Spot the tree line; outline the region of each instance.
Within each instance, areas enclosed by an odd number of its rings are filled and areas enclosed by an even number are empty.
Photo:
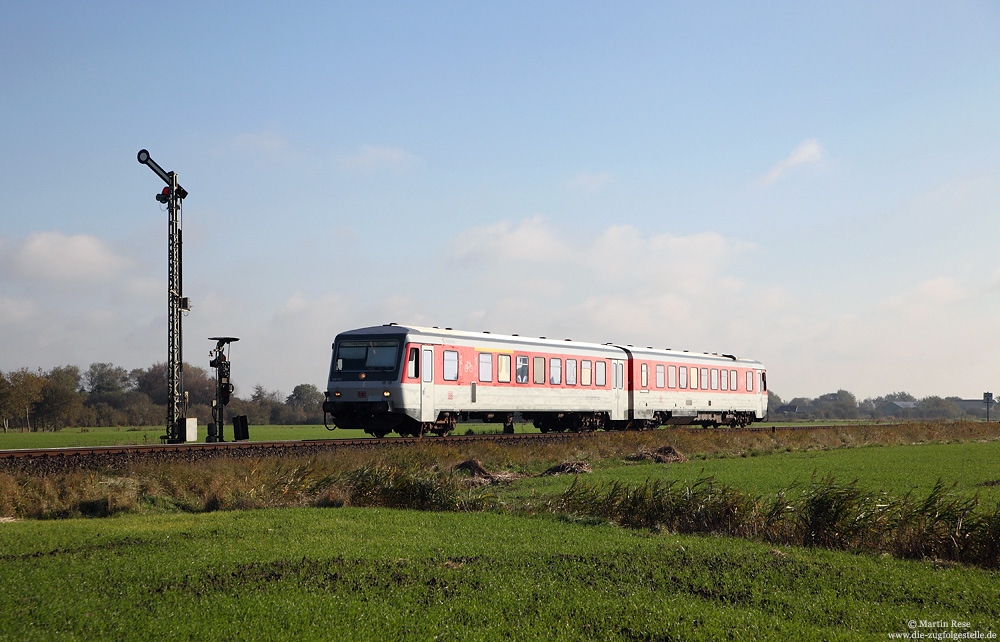
[[[885,418],[904,419],[940,419],[985,418],[987,414],[985,403],[971,403],[959,397],[928,396],[920,399],[906,392],[895,392],[884,396],[870,397],[860,401],[850,392],[843,389],[814,398],[797,397],[785,402],[777,395],[769,391],[769,417],[773,420],[818,419],[871,419],[876,420]],[[998,417],[998,410],[991,410],[991,418]]]
[[[109,363],[93,363],[86,371],[71,365],[55,367],[47,372],[22,369],[0,374],[0,417],[4,432],[13,429],[25,431],[56,431],[68,426],[97,427],[125,426],[132,427],[165,424],[167,413],[167,365],[160,362],[144,369],[129,370]],[[230,415],[247,415],[249,423],[256,425],[281,424],[322,424],[322,393],[313,384],[299,384],[288,397],[257,384],[248,398],[234,396],[227,408]],[[203,368],[184,364],[184,390],[188,396],[187,416],[197,417],[205,423],[209,420],[216,389],[215,377]]]

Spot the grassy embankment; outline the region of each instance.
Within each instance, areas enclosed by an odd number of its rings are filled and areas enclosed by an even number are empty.
[[[448,477],[455,464],[474,458],[489,470],[517,478],[514,483],[493,485],[488,490],[504,505],[532,510],[564,492],[571,482],[568,477],[537,476],[549,466],[567,460],[585,460],[595,471],[587,477],[594,482],[642,483],[649,480],[689,486],[705,478],[750,494],[771,496],[831,476],[844,484],[857,480],[858,487],[899,497],[908,493],[928,495],[940,480],[950,495],[967,499],[976,496],[986,508],[996,506],[1000,497],[1000,471],[996,463],[1000,443],[994,426],[971,424],[915,424],[898,427],[849,427],[809,431],[758,433],[655,431],[647,433],[596,434],[551,444],[452,444],[428,438],[424,446],[362,451],[334,451],[320,456],[204,461],[194,465],[182,463],[132,464],[116,470],[87,470],[55,475],[0,471],[0,517],[58,517],[88,514],[87,506],[106,505],[108,513],[162,510],[172,507],[188,511],[309,505],[351,471],[370,467],[419,470]],[[654,449],[668,443],[691,456],[685,463],[657,464],[627,459],[638,451]],[[885,448],[891,445],[908,445],[904,448]]]

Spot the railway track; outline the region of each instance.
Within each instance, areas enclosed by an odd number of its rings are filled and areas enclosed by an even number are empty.
[[[457,444],[481,441],[506,442],[510,443],[529,440],[552,441],[579,438],[577,432],[560,434],[468,435],[416,438],[406,437],[388,438],[326,439],[291,441],[249,441],[206,443],[127,445],[5,450],[0,450],[0,470],[29,472],[36,474],[52,474],[81,469],[121,468],[126,466],[158,463],[181,462],[190,463],[212,459],[287,456],[307,456],[341,450],[354,450],[409,446],[420,443],[440,443]]]
[[[19,469],[28,468],[39,471],[107,466],[112,467],[147,461],[191,461],[219,457],[257,457],[295,455],[306,455],[334,450],[367,449],[435,443],[460,445],[464,443],[485,442],[515,443],[532,441],[543,442],[586,438],[596,433],[588,432],[459,435],[440,437],[349,438],[290,441],[248,441],[211,443],[155,444],[0,450],[0,469]],[[717,429],[730,433],[828,429],[836,426],[801,425],[797,426],[752,426],[739,429],[731,428]],[[673,427],[666,430],[690,432],[705,431],[703,427]]]
[[[533,434],[512,434],[458,435],[443,437],[352,438],[268,441],[237,441],[209,443],[157,444],[101,446],[0,450],[0,459],[63,457],[97,454],[132,454],[177,452],[182,453],[194,453],[209,452],[218,453],[256,451],[292,452],[298,450],[321,448],[370,448],[395,445],[400,446],[422,443],[491,441],[512,442],[533,439],[562,439],[575,437],[584,433]]]

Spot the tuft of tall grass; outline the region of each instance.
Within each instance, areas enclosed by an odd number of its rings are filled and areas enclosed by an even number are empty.
[[[795,542],[804,545],[840,549],[864,549],[877,545],[871,538],[885,531],[888,505],[877,502],[875,496],[858,488],[856,481],[846,484],[838,483],[830,476],[818,480],[814,478],[808,487],[801,494],[791,516]]]
[[[910,558],[934,557],[944,559],[989,559],[991,521],[989,517],[977,514],[978,497],[964,499],[947,493],[944,484],[939,480],[924,500],[915,500],[909,494],[895,504],[896,515],[893,544],[895,554],[901,557]],[[996,545],[995,537],[998,533],[994,530],[992,548],[996,559]]]
[[[580,478],[576,478],[571,486],[562,495],[557,503],[557,510],[603,518],[630,528],[664,529],[681,533],[717,533],[743,535],[752,532],[760,507],[755,499],[733,488],[715,483],[712,478],[703,478],[690,485],[682,485],[676,481],[652,480],[636,485],[616,481],[593,485],[580,482]]]
[[[351,506],[398,508],[406,509],[440,511],[479,510],[486,505],[486,496],[477,495],[463,489],[458,478],[451,474],[436,473],[425,469],[404,469],[391,467],[367,466],[344,474],[337,484],[346,487],[346,500]]]
[[[977,512],[978,498],[966,499],[948,495],[940,482],[923,500],[915,500],[910,494],[900,499],[859,489],[856,482],[843,484],[830,477],[812,480],[809,485],[782,490],[769,500],[715,482],[712,478],[703,478],[690,485],[672,481],[650,480],[634,485],[617,481],[589,484],[577,478],[553,506],[553,511],[607,520],[628,528],[663,529],[679,533],[723,534],[777,543],[891,554],[901,558],[932,558],[972,564],[988,568],[1000,568],[1000,507],[988,515]]]

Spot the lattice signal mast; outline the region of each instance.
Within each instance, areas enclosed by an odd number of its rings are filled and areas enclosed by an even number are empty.
[[[168,345],[167,377],[168,393],[166,439],[167,443],[183,443],[185,439],[182,423],[186,412],[182,403],[183,393],[183,371],[181,314],[190,310],[189,300],[182,296],[181,248],[182,244],[179,216],[183,199],[189,194],[179,185],[176,172],[165,172],[150,156],[148,150],[141,149],[137,156],[138,162],[147,166],[168,185],[156,196],[156,200],[167,205],[168,215]]]

